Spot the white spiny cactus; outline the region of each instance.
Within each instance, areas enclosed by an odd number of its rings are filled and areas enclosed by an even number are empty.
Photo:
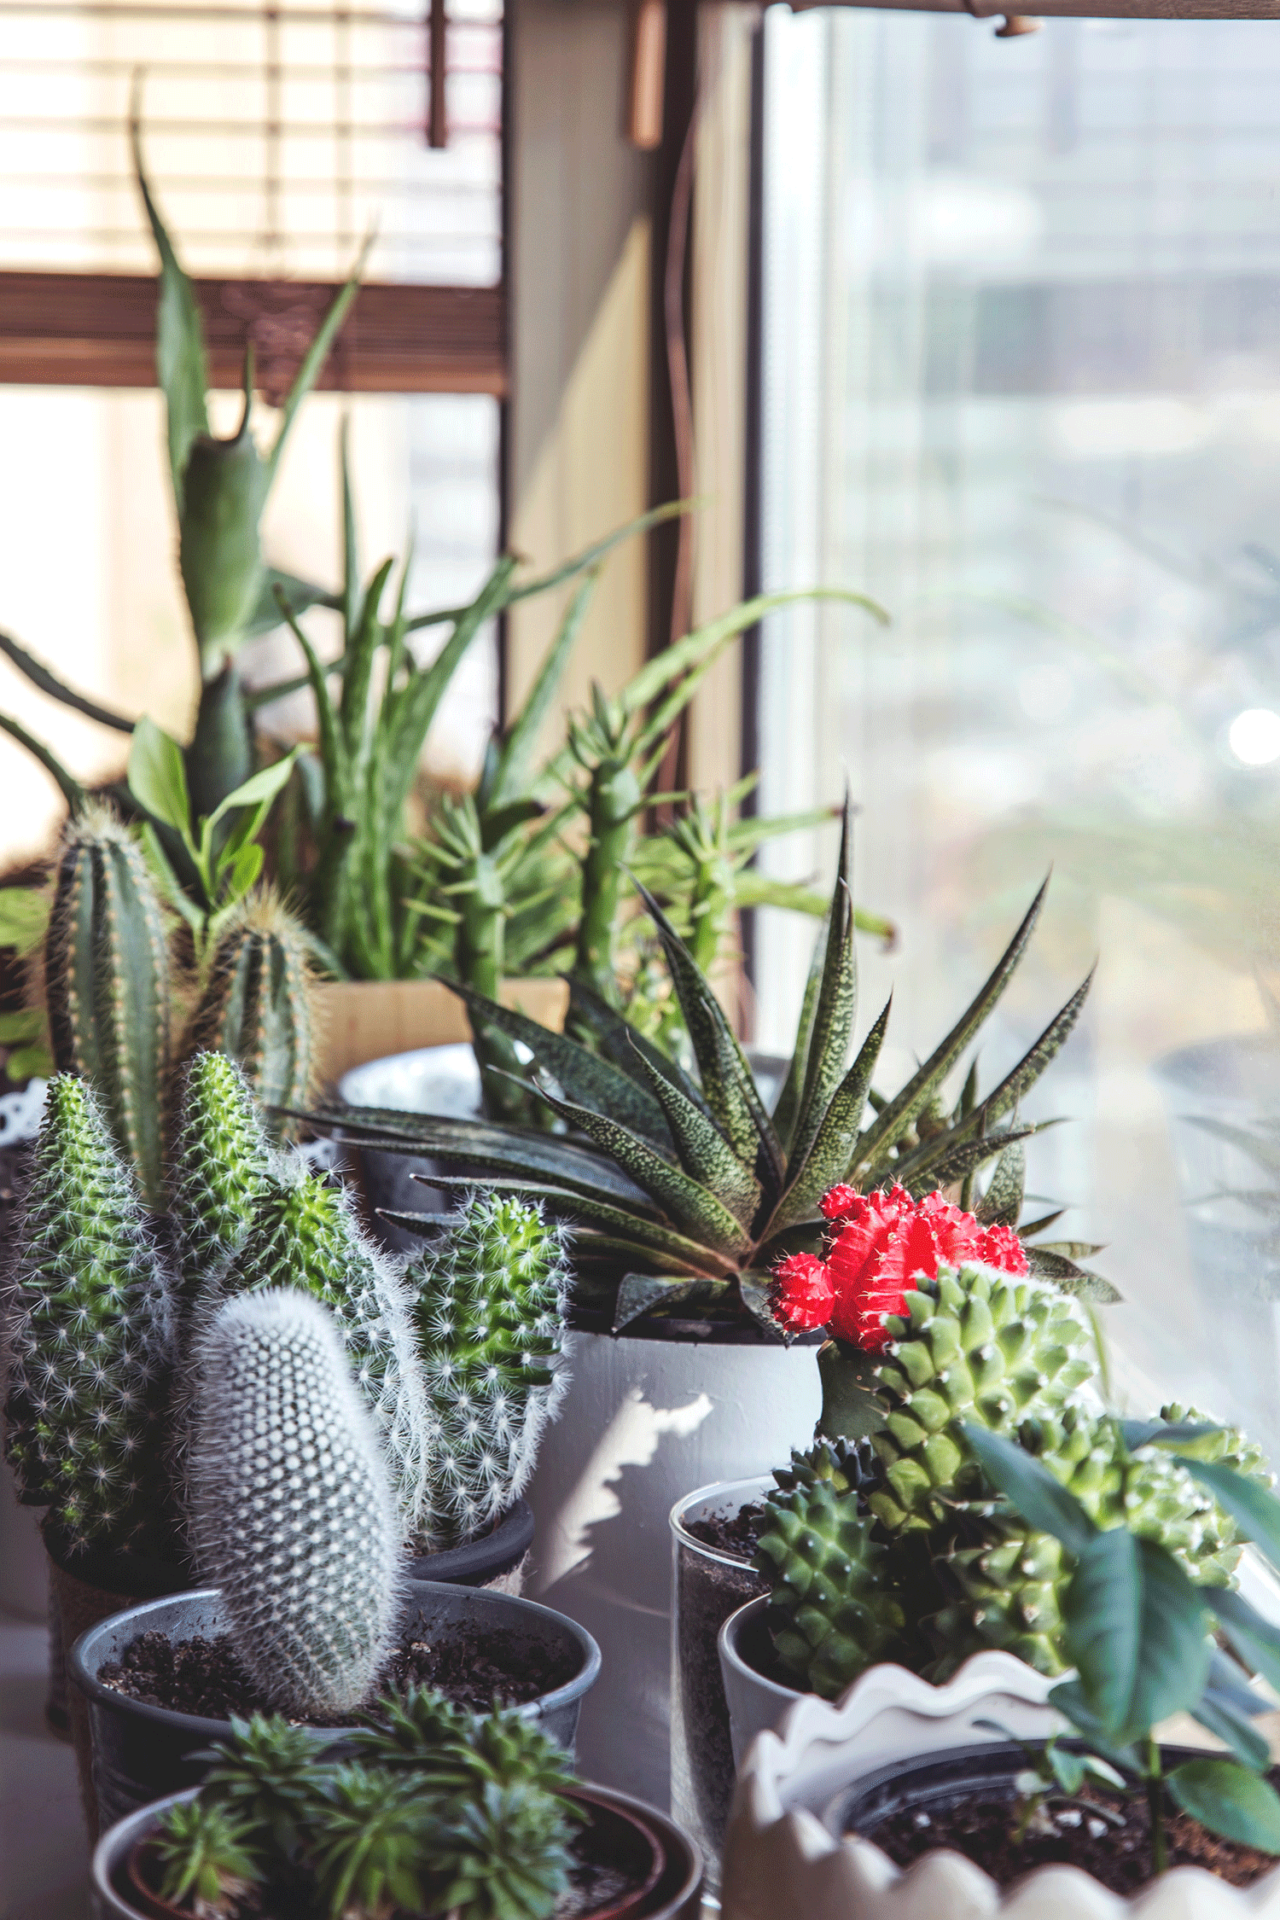
[[[235,1651],[256,1684],[284,1711],[321,1720],[354,1711],[366,1699],[392,1645],[397,1621],[401,1525],[389,1476],[364,1399],[357,1389],[332,1316],[304,1292],[285,1289],[246,1294],[226,1302],[200,1338],[199,1378],[190,1455],[191,1531],[200,1573],[221,1588]]]

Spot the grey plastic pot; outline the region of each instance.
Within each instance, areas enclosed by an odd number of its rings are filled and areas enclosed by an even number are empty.
[[[199,1785],[207,1766],[196,1756],[231,1733],[231,1722],[188,1715],[138,1701],[102,1683],[98,1674],[144,1632],[158,1629],[174,1638],[211,1637],[227,1630],[219,1590],[207,1589],[145,1603],[109,1618],[82,1635],[68,1654],[68,1676],[87,1701],[93,1778],[101,1830],[169,1790]],[[410,1580],[407,1587],[406,1625],[414,1638],[431,1638],[456,1622],[481,1620],[487,1629],[512,1634],[527,1645],[546,1645],[575,1665],[572,1679],[526,1705],[525,1710],[572,1756],[581,1701],[600,1673],[601,1653],[592,1637],[568,1618],[536,1603],[489,1590]],[[341,1741],[345,1728],[308,1728],[320,1746]]]
[[[635,1918],[646,1920],[699,1920],[702,1905],[703,1861],[696,1843],[670,1817],[640,1800],[594,1785],[584,1788],[594,1801],[641,1821],[658,1841],[665,1856],[662,1874]],[[106,1832],[94,1851],[92,1870],[92,1904],[94,1920],[148,1920],[142,1909],[127,1897],[127,1865],[134,1848],[153,1830],[170,1805],[191,1797],[190,1792],[166,1797],[131,1813]]]
[[[527,1501],[520,1497],[488,1534],[462,1545],[420,1556],[409,1563],[407,1573],[411,1579],[474,1588],[500,1586],[504,1592],[519,1594],[522,1564],[534,1538],[535,1516]]]

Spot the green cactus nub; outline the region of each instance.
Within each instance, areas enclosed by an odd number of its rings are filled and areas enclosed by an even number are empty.
[[[180,1127],[173,1155],[170,1210],[175,1224],[180,1272],[180,1300],[186,1312],[215,1291],[228,1265],[245,1241],[255,1209],[273,1183],[273,1154],[256,1104],[243,1074],[233,1061],[220,1052],[197,1052],[185,1073]]]
[[[269,890],[259,890],[237,906],[218,939],[206,982],[185,1040],[186,1056],[216,1048],[238,1062],[252,1091],[264,1108],[298,1108],[307,1102],[313,1065],[312,988],[306,936],[300,925]]]
[[[561,1232],[545,1223],[539,1208],[496,1193],[471,1197],[456,1224],[410,1266],[405,1279],[416,1297],[415,1320],[431,1415],[430,1503],[425,1536],[433,1548],[465,1540],[502,1515],[520,1494],[532,1470],[537,1444],[554,1396],[564,1333],[563,1309],[570,1277]]]
[[[105,807],[93,805],[66,824],[58,856],[53,901],[44,950],[44,987],[54,1059],[59,1071],[79,1074],[93,1084],[113,1139],[139,1181],[146,1204],[157,1211],[163,1204],[164,1093],[169,1060],[171,987],[166,925],[158,896],[141,851],[122,822]]]
[[[162,1523],[163,1488],[158,1469],[158,1410],[169,1355],[168,1309],[160,1264],[133,1178],[119,1157],[96,1098],[83,1081],[64,1073],[50,1082],[6,1301],[11,1360],[6,1409],[7,1453],[26,1501],[44,1505],[77,1550],[104,1539],[113,1547],[128,1546]]]
[[[945,1518],[948,1501],[965,1497],[966,1482],[978,1488],[982,1479],[963,1442],[959,1427],[966,1421],[1010,1434],[1026,1418],[1059,1409],[1093,1371],[1085,1350],[1090,1338],[1087,1322],[1073,1299],[1032,1278],[1011,1276],[979,1266],[917,1280],[917,1290],[906,1295],[907,1315],[888,1318],[889,1343],[878,1369],[880,1389],[890,1408],[884,1427],[871,1438],[884,1470],[884,1485],[870,1500],[871,1510],[890,1532],[929,1529]]]
[[[754,1564],[774,1581],[766,1616],[776,1652],[784,1666],[811,1690],[834,1699],[868,1666],[879,1660],[892,1659],[904,1648],[908,1615],[888,1547],[876,1537],[872,1520],[859,1514],[856,1497],[838,1491],[831,1480],[817,1479],[770,1495],[768,1528],[760,1538]]]
[[[278,1179],[260,1198],[243,1243],[224,1275],[224,1296],[288,1287],[303,1290],[332,1310],[359,1388],[373,1414],[396,1484],[409,1538],[421,1532],[429,1506],[427,1479],[429,1421],[420,1368],[414,1348],[409,1294],[395,1267],[359,1230],[344,1192],[306,1171],[300,1162],[283,1158],[278,1163]]]

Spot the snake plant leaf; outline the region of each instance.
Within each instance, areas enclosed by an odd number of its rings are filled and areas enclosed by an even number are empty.
[[[283,405],[279,429],[267,460],[268,482],[273,478],[300,407],[318,379],[339,332],[359,291],[361,278],[376,236],[370,231],[362,244],[346,281],[335,297],[303,357]]]
[[[1027,946],[1041,912],[1048,884],[1043,882],[1007,948],[978,993],[954,1027],[902,1089],[890,1100],[858,1143],[852,1170],[869,1170],[872,1179],[899,1139],[921,1112],[1000,999]]]
[[[92,700],[63,683],[38,659],[11,636],[0,630],[0,652],[38,689],[61,704],[81,713],[98,724],[120,732],[131,733],[134,721]]]
[[[524,792],[530,783],[536,741],[550,712],[598,582],[599,564],[588,569],[579,583],[516,718],[501,743],[488,800],[497,808]]]
[[[362,614],[361,592],[362,588],[354,495],[350,472],[350,416],[345,414],[340,427],[339,443],[343,538],[343,582],[341,600],[344,633],[350,635],[358,629]]]
[[[815,940],[803,996],[794,1049],[788,1069],[774,1106],[772,1122],[781,1146],[789,1155],[803,1090],[818,998],[822,983],[826,941],[825,937]],[[829,920],[829,905],[824,911]]]
[[[809,1153],[795,1173],[768,1227],[769,1234],[818,1216],[818,1204],[823,1194],[844,1175],[857,1141],[891,1009],[892,995],[861,1045],[855,1060],[828,1105]]]
[[[963,1180],[998,1155],[1006,1145],[1025,1139],[1060,1123],[1052,1120],[999,1130],[995,1133],[957,1142],[949,1130],[928,1141],[893,1168],[893,1178],[918,1199],[929,1192]]]
[[[127,781],[131,794],[152,818],[189,839],[191,832],[191,812],[183,754],[179,744],[144,713],[132,733],[127,770]]]
[[[79,813],[87,801],[86,791],[52,751],[34,736],[16,719],[0,714],[0,730],[9,735],[39,762],[55,781],[72,813]]]
[[[307,673],[316,709],[322,757],[330,784],[329,802],[340,810],[349,802],[349,764],[345,741],[327,683],[327,670],[322,664],[282,590],[276,596],[281,615],[303,652],[307,665]]]
[[[441,701],[461,661],[489,619],[510,602],[509,583],[516,564],[514,558],[504,557],[497,565],[474,602],[461,613],[443,647],[428,667],[413,670],[404,688],[390,700],[390,728],[386,748],[387,761],[395,777],[389,782],[388,799],[397,820],[416,776],[418,758]]]
[[[741,1162],[753,1169],[766,1192],[776,1196],[784,1182],[785,1166],[781,1149],[758,1092],[748,1064],[715,995],[658,904],[639,882],[634,882],[642,902],[658,933],[699,1069],[703,1094],[714,1118]]]
[[[196,438],[209,432],[206,397],[209,382],[202,319],[193,286],[180,263],[149,186],[142,160],[139,89],[136,84],[131,108],[130,131],[135,174],[161,262],[156,341],[157,382],[166,398],[168,443],[173,489],[180,519],[184,509],[184,480],[190,452]]]
[[[693,1279],[678,1276],[626,1274],[620,1283],[612,1329],[616,1335],[643,1315],[657,1309],[668,1309],[682,1304],[695,1305],[705,1313],[721,1303],[730,1309],[737,1304],[732,1284],[722,1280]]]
[[[699,1238],[704,1246],[729,1254],[746,1252],[751,1240],[737,1219],[714,1193],[663,1157],[649,1143],[606,1115],[554,1097],[539,1083],[538,1094],[554,1112],[612,1156],[638,1186],[643,1188],[679,1229]]]
[[[649,1075],[654,1093],[662,1109],[683,1168],[702,1183],[712,1188],[747,1231],[755,1220],[762,1197],[761,1185],[750,1169],[741,1162],[715,1123],[637,1052],[640,1067]]]
[[[462,982],[443,978],[440,982],[463,1001],[473,1021],[488,1023],[531,1048],[539,1065],[549,1071],[573,1100],[603,1109],[668,1155],[674,1141],[663,1108],[652,1092],[608,1061],[563,1034],[559,1034],[522,1013],[491,1000]]]
[[[667,1079],[686,1099],[706,1112],[710,1110],[697,1085],[676,1062],[646,1039],[584,981],[567,973],[571,1013],[580,1017],[596,1035],[605,1054],[631,1078],[639,1079],[638,1055],[642,1056],[647,1065]]]
[[[846,1073],[857,1003],[857,974],[849,878],[851,811],[846,793],[835,887],[828,916],[823,970],[815,1010],[799,1112],[791,1150],[792,1159],[804,1162],[832,1099]]]
[[[382,644],[383,630],[379,618],[381,601],[395,561],[389,557],[376,570],[361,601],[358,620],[354,628],[347,629],[346,666],[337,710],[349,764],[357,770],[367,755],[367,746],[372,734],[372,716],[369,697],[376,659]]]
[[[1123,1297],[1113,1285],[1102,1276],[1079,1266],[1071,1259],[1024,1241],[1023,1246],[1029,1269],[1034,1276],[1049,1281],[1064,1292],[1097,1304],[1108,1305],[1121,1303]]]
[[[1014,1140],[1004,1147],[983,1197],[974,1210],[976,1218],[985,1226],[999,1225],[1016,1228],[1024,1201],[1026,1168],[1025,1151],[1020,1141]]]

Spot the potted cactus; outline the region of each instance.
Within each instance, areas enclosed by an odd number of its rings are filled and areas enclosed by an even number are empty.
[[[354,1735],[341,1752],[325,1752],[279,1718],[238,1722],[210,1756],[212,1768],[198,1792],[163,1800],[126,1819],[104,1837],[93,1864],[99,1910],[114,1920],[230,1920],[280,1909],[306,1920],[403,1920],[446,1912],[456,1920],[538,1920],[565,1911],[593,1920],[696,1920],[702,1892],[698,1850],[657,1810],[577,1782],[557,1744],[519,1712],[463,1713],[429,1689],[416,1689],[403,1700],[383,1702],[387,1724]]]
[[[832,1920],[851,1911],[881,1920],[917,1905],[944,1920],[976,1912],[1066,1916],[1272,1913],[1280,1902],[1280,1807],[1267,1740],[1255,1722],[1272,1704],[1249,1675],[1280,1681],[1280,1632],[1232,1585],[1207,1576],[1194,1529],[1167,1526],[1178,1475],[1202,1493],[1212,1534],[1225,1521],[1275,1565],[1280,1559],[1280,1502],[1261,1480],[1235,1435],[1199,1421],[1099,1423],[1093,1461],[1042,1458],[989,1425],[963,1421],[946,1436],[966,1453],[966,1503],[981,1493],[983,1525],[1003,1540],[1020,1539],[1022,1558],[1056,1566],[1061,1600],[1057,1657],[1073,1670],[1047,1696],[1075,1739],[968,1746],[871,1770],[858,1740],[861,1682],[839,1708],[808,1700],[791,1710],[778,1735],[762,1734],[746,1754],[726,1850],[724,1910],[733,1920]],[[1119,1495],[1106,1469],[1114,1461],[1149,1482],[1167,1473],[1166,1544],[1153,1527],[1150,1505]],[[1162,1747],[1154,1728],[1179,1713],[1191,1715],[1214,1741],[1214,1750]],[[819,1794],[826,1810],[821,1822],[812,1809]]]
[[[606,1683],[582,1722],[584,1762],[595,1775],[656,1797],[666,1789],[670,1651],[666,1535],[671,1504],[692,1486],[767,1471],[814,1432],[822,1393],[816,1369],[785,1347],[771,1304],[777,1260],[822,1246],[820,1200],[835,1180],[867,1193],[896,1180],[917,1194],[970,1178],[1037,1129],[1014,1118],[1017,1106],[1070,1034],[1088,990],[1084,982],[1000,1085],[980,1099],[972,1072],[956,1105],[944,1108],[941,1089],[1012,978],[1033,931],[1044,895],[1039,893],[998,964],[957,1024],[895,1096],[873,1095],[872,1080],[889,1010],[882,1013],[850,1061],[857,998],[853,916],[848,888],[849,822],[846,816],[827,927],[818,947],[794,1056],[770,1114],[716,996],[656,900],[645,895],[696,1060],[688,1073],[596,994],[571,982],[571,1013],[595,1034],[598,1052],[489,1001],[483,1016],[531,1051],[525,1082],[566,1130],[561,1134],[475,1121],[326,1107],[314,1121],[346,1137],[436,1159],[447,1190],[478,1166],[498,1188],[536,1200],[573,1229],[572,1376],[564,1417],[545,1445],[530,1491],[542,1542],[537,1591],[587,1624],[606,1649]],[[1078,1265],[1061,1250],[1029,1250],[1027,1260],[1074,1282]],[[621,1723],[634,1731],[624,1754],[612,1732]],[[429,1228],[430,1216],[397,1215],[401,1225]]]

